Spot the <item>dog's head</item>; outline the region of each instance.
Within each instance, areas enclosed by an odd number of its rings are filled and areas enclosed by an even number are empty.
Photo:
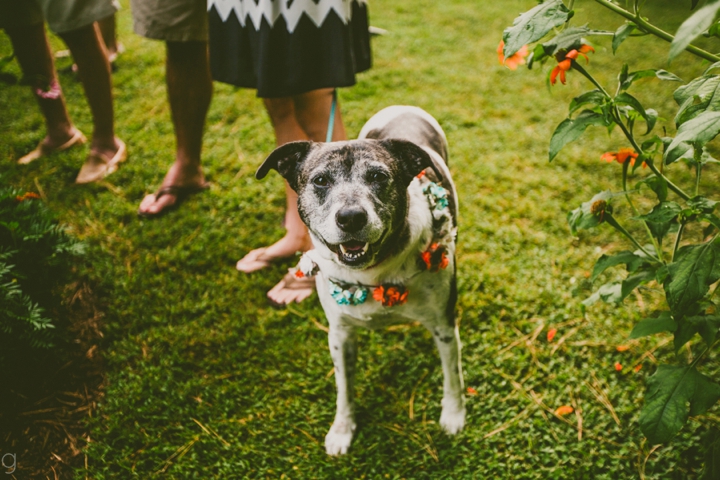
[[[435,168],[431,158],[423,149],[411,142],[395,139],[361,140],[331,143],[295,142],[286,144],[276,149],[257,170],[256,178],[263,179],[271,169],[276,169],[298,194],[298,209],[301,217],[312,233],[335,255],[338,263],[351,268],[362,269],[374,265],[391,253],[398,245],[400,237],[405,234],[408,209],[408,186],[415,176],[428,167]]]

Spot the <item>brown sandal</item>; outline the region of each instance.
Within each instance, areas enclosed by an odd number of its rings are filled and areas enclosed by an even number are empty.
[[[182,202],[187,199],[190,195],[201,192],[209,188],[210,184],[207,182],[201,185],[178,186],[172,185],[160,188],[154,195],[156,201],[164,195],[171,195],[175,197],[175,202],[165,207],[158,212],[153,213],[149,212],[145,212],[138,210],[138,215],[142,218],[157,218],[173,210],[177,209]]]

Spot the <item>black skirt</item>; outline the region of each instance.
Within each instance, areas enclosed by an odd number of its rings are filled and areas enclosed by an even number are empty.
[[[286,97],[322,88],[345,87],[355,85],[355,74],[371,68],[371,58],[366,0],[208,0],[210,64],[213,78],[218,81],[241,87],[257,89],[258,96],[263,98]]]

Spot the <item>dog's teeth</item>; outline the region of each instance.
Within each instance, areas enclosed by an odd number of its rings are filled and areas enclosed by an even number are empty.
[[[345,248],[341,243],[340,245],[340,249],[343,255],[347,255],[347,252]]]
[[[364,254],[368,251],[369,245],[370,244],[366,242],[362,249],[362,254]]]

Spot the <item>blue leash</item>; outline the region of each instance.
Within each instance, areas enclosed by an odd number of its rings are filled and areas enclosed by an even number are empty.
[[[333,132],[335,115],[337,103],[337,90],[333,88],[331,107],[327,131],[326,140],[326,144],[332,141]]]

